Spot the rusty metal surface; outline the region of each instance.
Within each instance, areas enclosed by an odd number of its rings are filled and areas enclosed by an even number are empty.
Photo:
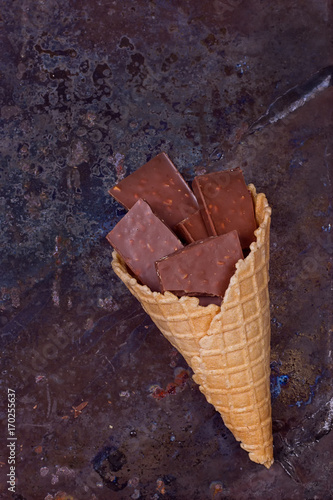
[[[18,500],[103,499],[260,499],[331,499],[333,486],[332,425],[333,420],[332,359],[332,86],[321,91],[314,98],[280,120],[248,133],[248,126],[262,116],[289,89],[308,81],[318,70],[333,64],[330,3],[324,0],[263,2],[238,0],[151,2],[26,0],[0,3],[1,44],[0,69],[0,166],[1,262],[0,305],[2,438],[0,496]],[[272,390],[275,465],[269,470],[250,462],[196,386],[182,357],[170,346],[110,269],[111,249],[104,237],[125,212],[106,194],[109,187],[162,150],[167,152],[188,181],[197,173],[218,168],[217,160],[228,166],[241,165],[247,180],[265,192],[273,209],[271,246]],[[7,388],[16,390],[16,493],[8,492]]]

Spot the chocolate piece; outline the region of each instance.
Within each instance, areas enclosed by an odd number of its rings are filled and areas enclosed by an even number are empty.
[[[120,254],[127,265],[141,283],[146,285],[153,291],[161,291],[159,279],[156,272],[155,261],[182,248],[182,244],[174,234],[159,218],[155,216],[148,204],[142,200],[138,200],[135,204],[107,236],[108,241],[117,251]]]
[[[165,153],[161,153],[154,158],[118,183],[118,184],[108,191],[111,195],[129,210],[139,198],[148,202],[155,214],[173,229],[176,224],[194,212],[198,210],[198,203],[193,193],[183,178]]]
[[[242,248],[247,248],[255,239],[254,232],[257,227],[255,218],[253,201],[245,183],[242,172],[240,168],[207,174],[195,177],[192,186],[202,210],[202,216],[207,227],[209,235],[220,235],[236,229],[238,232]]]
[[[176,252],[163,258],[156,263],[157,272],[161,282],[163,292],[167,290],[175,293],[197,295],[208,295],[223,296],[229,284],[230,279],[235,271],[235,265],[238,260],[243,258],[242,252],[237,231],[232,231],[227,234],[215,237],[211,237],[191,244]]]
[[[222,302],[222,297],[220,296],[197,296],[199,299],[199,305],[205,307],[211,304],[214,304],[220,307]]]
[[[200,211],[196,212],[177,224],[174,231],[188,243],[190,243],[204,239],[209,236]]]
[[[213,304],[220,306],[221,306],[222,300],[224,299],[220,296],[206,295],[202,295],[190,293],[186,293],[181,291],[177,291],[177,293],[175,293],[178,297],[187,296],[191,297],[195,297],[199,299],[199,305],[204,306],[204,307]]]

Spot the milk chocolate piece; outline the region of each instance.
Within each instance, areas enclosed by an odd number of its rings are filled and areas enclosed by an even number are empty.
[[[138,200],[135,204],[107,236],[109,243],[116,249],[132,272],[138,279],[141,283],[146,285],[153,291],[161,291],[160,283],[156,272],[155,261],[182,248],[182,244],[174,234],[159,218],[155,216],[148,204],[142,200]]]
[[[176,234],[183,238],[187,243],[191,243],[197,241],[207,238],[209,236],[200,211],[198,211],[193,214],[176,225],[175,230]]]
[[[235,271],[235,265],[238,260],[243,258],[242,252],[237,231],[232,231],[227,234],[215,237],[211,237],[191,244],[176,252],[163,258],[156,263],[157,272],[161,282],[163,292],[167,290],[176,294],[207,295],[223,296],[229,284],[230,279]]]
[[[210,235],[221,235],[233,230],[237,230],[239,235],[242,248],[247,248],[255,239],[254,232],[257,227],[255,218],[253,201],[245,183],[242,172],[240,168],[207,174],[195,177],[192,186],[193,190],[197,197],[205,224]]]
[[[220,307],[222,302],[222,297],[220,296],[197,296],[199,299],[199,305],[205,307],[211,304],[214,304]]]
[[[197,294],[195,295],[183,292],[177,292],[177,294],[176,294],[178,297],[187,296],[195,297],[199,299],[199,305],[205,307],[211,304],[214,304],[220,307],[222,303],[223,298],[221,296],[203,295],[199,295]]]
[[[148,202],[155,214],[166,223],[169,227],[173,229],[175,225],[188,216],[198,210],[198,203],[193,193],[179,172],[165,153],[161,153],[154,158],[118,183],[118,184],[108,191],[111,195],[129,210],[139,198]]]

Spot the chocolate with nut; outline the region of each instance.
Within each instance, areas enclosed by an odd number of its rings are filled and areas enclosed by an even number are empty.
[[[156,272],[155,261],[184,247],[175,235],[159,218],[155,216],[150,207],[144,200],[138,200],[125,216],[121,219],[115,227],[107,236],[109,242],[121,256],[129,268],[141,284],[147,285],[153,291],[161,291],[159,279]]]
[[[200,211],[196,212],[177,224],[175,228],[175,232],[188,243],[190,243],[204,239],[209,236]]]
[[[242,248],[247,248],[255,239],[254,232],[257,227],[254,211],[253,201],[245,183],[242,172],[240,168],[207,174],[195,177],[192,186],[197,197],[205,224],[210,235],[221,235],[237,229],[239,236]]]
[[[179,172],[165,153],[161,153],[155,157],[118,183],[118,184],[108,191],[111,195],[128,209],[132,207],[138,199],[142,199],[148,202],[155,214],[167,224],[172,229],[182,220],[198,210],[198,203],[193,193]]]
[[[176,294],[199,295],[206,295],[223,296],[235,271],[235,265],[239,259],[243,259],[243,255],[237,231],[234,230],[224,235],[209,238],[190,244],[170,255],[163,258],[156,262],[156,269],[161,282],[162,292],[170,291]]]

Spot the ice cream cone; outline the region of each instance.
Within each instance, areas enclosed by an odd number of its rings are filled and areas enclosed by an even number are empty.
[[[205,307],[199,306],[197,298],[184,296],[179,298],[169,292],[161,293],[153,292],[146,286],[142,286],[129,273],[120,256],[114,251],[112,265],[115,272],[138,300],[162,333],[183,356],[194,372],[193,378],[207,399],[221,415],[225,424],[249,454],[250,459],[269,468],[273,462],[272,428],[270,390],[270,317],[268,289],[270,210],[265,194],[257,194],[252,183],[249,188],[253,197],[258,228],[255,232],[256,240],[250,247],[250,254],[243,260],[238,261],[235,272],[226,291],[221,307],[213,304]]]

